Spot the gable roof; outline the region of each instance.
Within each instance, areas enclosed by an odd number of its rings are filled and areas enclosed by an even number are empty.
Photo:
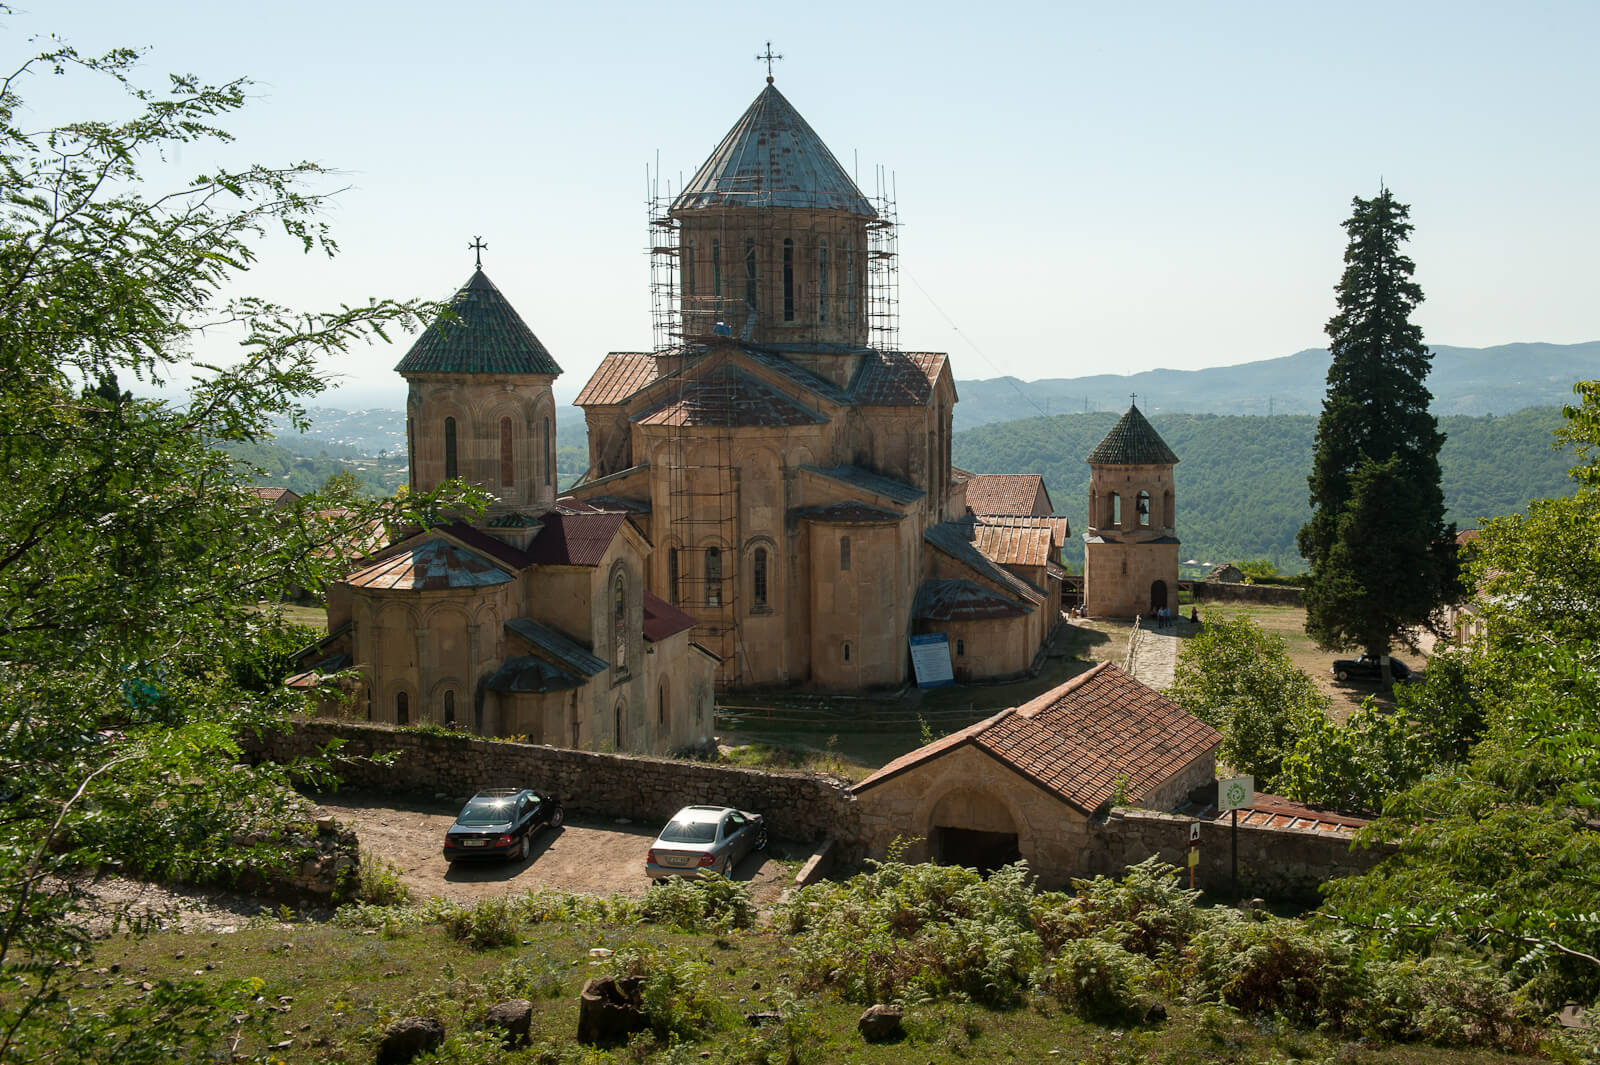
[[[1090,815],[1108,804],[1120,788],[1133,802],[1152,792],[1197,759],[1214,750],[1221,735],[1161,695],[1109,663],[1103,664],[1022,706],[1012,708],[888,763],[851,789],[858,794],[957,747],[970,744],[1082,812]]]
[[[553,511],[545,516],[544,525],[525,552],[531,562],[550,565],[598,566],[626,520],[627,514],[619,512],[606,512],[567,514]]]
[[[436,319],[419,337],[395,369],[402,375],[429,373],[465,373],[559,375],[562,369],[480,267],[446,305],[458,320]]]
[[[643,596],[643,633],[646,641],[659,642],[675,634],[694,628],[699,623],[695,618],[646,590]]]
[[[872,219],[878,216],[815,132],[770,81],[686,185],[672,205],[673,211],[718,207],[785,207],[835,209]]]
[[[572,403],[576,406],[619,404],[662,376],[659,360],[653,352],[608,352]]]
[[[981,519],[973,523],[973,547],[996,564],[1041,567],[1058,560],[1059,545],[1062,541],[1050,526],[1044,524],[1032,525],[991,523]]]
[[[1121,465],[1161,465],[1176,464],[1179,460],[1134,404],[1128,410],[1086,458],[1089,464]]]
[[[974,522],[942,522],[928,528],[923,534],[926,541],[975,572],[1000,585],[1030,603],[1043,603],[1047,599],[1045,592],[991,560],[975,548],[971,541],[974,535]]]
[[[698,426],[731,428],[794,426],[821,424],[829,420],[745,373],[734,371],[705,379],[686,381],[663,403],[634,417],[641,424],[685,427]]]
[[[377,560],[345,577],[343,582],[356,587],[375,590],[434,590],[489,586],[511,582],[514,577],[504,569],[477,553],[463,548],[442,537],[416,538],[387,552]]]
[[[1035,503],[1041,492],[1049,508],[1049,497],[1040,474],[997,475],[989,474],[973,474],[967,481],[967,506],[974,514],[981,515],[1033,516]]]
[[[505,621],[504,628],[550,658],[567,670],[585,677],[594,676],[610,668],[609,664],[553,628],[530,618],[518,618]]]
[[[943,352],[904,352],[869,350],[857,368],[849,387],[849,392],[855,403],[865,406],[922,406],[928,403],[948,357]]]

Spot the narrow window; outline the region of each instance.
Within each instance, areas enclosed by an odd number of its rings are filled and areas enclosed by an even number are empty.
[[[850,661],[851,653],[850,643],[846,642],[843,645],[843,660],[847,662]]]
[[[964,639],[958,639],[956,642],[956,653],[958,657],[964,657],[965,652]]]
[[[615,744],[618,750],[622,748],[623,742],[624,706],[623,702],[619,701],[615,709],[614,716],[614,728]]]
[[[668,707],[667,686],[664,680],[660,686],[658,692],[658,725],[665,727],[668,717]]]
[[[720,608],[721,600],[722,562],[719,547],[708,547],[705,552],[704,575],[706,584],[705,601],[707,606]]]
[[[403,691],[397,693],[396,698],[396,723],[403,726],[409,722],[408,694]]]
[[[511,418],[501,418],[500,427],[500,474],[502,486],[513,486],[515,482],[512,425]]]
[[[841,536],[839,546],[839,556],[840,560],[839,565],[841,571],[847,571],[851,569],[851,545],[849,536]]]
[[[684,250],[682,269],[682,285],[685,296],[691,297],[695,295],[696,290],[694,268],[695,270],[695,242],[691,240],[685,245]]]
[[[768,599],[767,584],[767,552],[765,548],[757,548],[754,553],[752,571],[752,582],[754,602],[757,608],[766,608]]]
[[[408,416],[407,423],[407,442],[408,476],[410,489],[414,492],[417,488],[416,476],[414,420]]]
[[[753,238],[745,238],[745,299],[749,308],[754,310],[757,306],[757,250]]]
[[[818,322],[826,323],[828,316],[829,277],[829,249],[825,240],[820,243],[818,254]]]
[[[616,578],[614,589],[614,611],[613,616],[615,655],[615,667],[619,674],[626,672],[626,654],[627,648],[625,579],[623,574],[619,573]]]
[[[445,476],[448,480],[457,477],[457,456],[456,423],[455,418],[446,418],[444,424]]]
[[[712,245],[712,296],[719,299],[722,295],[722,269],[720,241],[713,238]]]
[[[544,482],[546,486],[551,485],[554,471],[553,445],[550,420],[547,416],[542,422],[542,447],[544,458]]]
[[[1120,494],[1114,492],[1110,494],[1110,514],[1111,516],[1110,525],[1120,528],[1122,524],[1122,507]]]
[[[448,690],[444,693],[443,700],[443,721],[445,725],[453,725],[456,720],[455,695],[454,690]]]
[[[667,561],[667,585],[669,596],[669,602],[676,606],[679,602],[679,548],[673,547],[668,550]]]
[[[1175,524],[1173,512],[1173,494],[1171,490],[1167,490],[1163,494],[1162,511],[1162,523],[1164,527],[1170,528],[1174,528]]]
[[[793,321],[795,317],[794,270],[794,244],[792,239],[786,238],[783,243],[783,317],[785,321]]]
[[[1139,527],[1149,527],[1151,523],[1150,506],[1150,495],[1146,490],[1138,493],[1136,504],[1136,510]]]
[[[855,251],[852,245],[846,245],[847,289],[847,322],[854,325],[858,320],[857,277],[856,272]]]

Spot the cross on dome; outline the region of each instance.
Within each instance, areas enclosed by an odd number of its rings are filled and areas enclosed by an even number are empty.
[[[757,54],[755,58],[758,61],[764,61],[767,66],[767,80],[768,84],[773,84],[772,65],[773,61],[783,59],[783,55],[773,53],[771,47],[771,42],[767,40],[764,54]]]
[[[481,271],[481,251],[489,246],[481,240],[481,236],[475,236],[473,241],[468,247],[476,252],[476,268]]]

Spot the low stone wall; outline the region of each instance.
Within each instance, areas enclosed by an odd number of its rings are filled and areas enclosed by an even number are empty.
[[[559,795],[568,809],[578,814],[665,821],[682,806],[693,804],[723,805],[763,812],[773,836],[813,843],[830,837],[851,848],[859,838],[859,825],[846,784],[810,774],[786,774],[651,757],[617,755],[484,739],[472,736],[407,731],[368,723],[311,720],[300,723],[293,734],[274,734],[245,744],[250,757],[282,763],[311,753],[342,739],[336,771],[347,787],[421,800],[440,794],[465,798],[484,787],[529,787]],[[374,756],[394,754],[390,766],[373,761]]]
[[[1238,827],[1240,891],[1244,897],[1314,901],[1319,898],[1318,885],[1328,880],[1363,873],[1394,851],[1392,846],[1352,849],[1349,836],[1313,829]],[[1091,823],[1089,865],[1098,875],[1116,876],[1129,866],[1154,855],[1181,868],[1186,866],[1192,818],[1137,809],[1115,808],[1104,822]],[[1200,821],[1200,863],[1197,870],[1197,886],[1223,896],[1231,891],[1231,823]]]
[[[862,804],[842,783],[811,774],[770,772],[651,757],[616,755],[488,740],[470,736],[405,731],[367,723],[309,720],[292,732],[245,743],[254,759],[287,762],[343,740],[337,772],[348,787],[405,798],[462,797],[488,787],[529,787],[557,793],[574,813],[662,822],[683,805],[698,803],[733,806],[763,812],[774,836],[800,842],[834,841],[837,864],[846,870],[867,847]],[[1363,872],[1389,853],[1390,848],[1351,850],[1348,836],[1307,830],[1239,828],[1240,890],[1248,897],[1313,900],[1322,881]],[[1077,830],[1088,839],[1061,870],[1037,870],[1043,880],[1061,881],[1065,876],[1120,875],[1126,867],[1154,855],[1181,867],[1186,863],[1191,818],[1121,807]],[[1202,821],[1199,881],[1210,892],[1230,891],[1229,825]],[[392,765],[380,765],[373,757],[393,753]],[[924,829],[907,824],[904,835],[919,835]]]
[[[1244,602],[1268,605],[1304,606],[1304,594],[1302,588],[1294,586],[1251,584],[1196,580],[1188,583],[1191,587],[1194,599],[1199,602]]]

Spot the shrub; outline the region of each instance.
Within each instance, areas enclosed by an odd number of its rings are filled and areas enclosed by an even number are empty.
[[[587,924],[632,924],[644,919],[641,903],[637,900],[622,895],[596,896],[540,888],[526,892],[515,901],[517,917],[525,923],[564,922]]]
[[[1039,977],[1040,987],[1084,1018],[1112,1025],[1137,1024],[1145,1019],[1153,1002],[1145,995],[1153,967],[1149,960],[1107,940],[1090,937],[1068,942],[1044,968]]]
[[[479,900],[470,907],[456,907],[445,915],[443,923],[453,937],[479,950],[495,947],[513,945],[519,941],[521,932],[516,910],[511,900],[504,897],[492,897]]]
[[[1370,1036],[1393,1041],[1424,1041],[1451,1046],[1485,1047],[1515,1053],[1532,1053],[1539,1045],[1540,1012],[1522,995],[1510,989],[1504,977],[1481,965],[1442,956],[1374,962],[1366,973],[1366,987],[1353,1005],[1347,1026]]]
[[[1033,898],[1029,918],[1048,951],[1060,949],[1067,941],[1091,935],[1116,943],[1124,949],[1151,959],[1182,950],[1203,923],[1201,912],[1194,905],[1199,893],[1182,888],[1177,868],[1154,857],[1128,868],[1120,881],[1104,877],[1072,881],[1076,895],[1044,894]]]
[[[1201,986],[1246,1013],[1278,1013],[1297,1024],[1339,1023],[1356,990],[1357,977],[1351,948],[1326,933],[1311,931],[1299,922],[1274,918],[1258,921],[1235,916],[1216,920],[1192,940],[1193,961]]]
[[[401,906],[411,902],[411,892],[401,879],[401,871],[392,863],[369,852],[363,852],[357,875],[357,897],[363,902],[379,906]]]
[[[671,925],[689,933],[751,927],[756,915],[756,908],[748,885],[716,874],[690,878],[674,878],[650,888],[642,905],[643,918],[653,923]]]
[[[697,960],[679,957],[669,950],[650,947],[619,949],[609,960],[610,975],[616,978],[639,977],[643,979],[641,1002],[654,1034],[659,1040],[696,1039],[713,1026],[716,1002],[708,986],[709,965]]]

